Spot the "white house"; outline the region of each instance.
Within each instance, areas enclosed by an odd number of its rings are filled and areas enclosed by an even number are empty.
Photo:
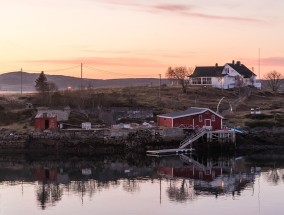
[[[261,88],[261,83],[256,80],[256,75],[249,69],[238,60],[235,64],[234,60],[232,63],[227,63],[223,66],[218,66],[218,63],[214,66],[200,67],[196,67],[192,75],[189,76],[189,83],[192,85],[205,85],[223,89],[231,89],[237,87],[251,86],[255,87],[259,89]]]

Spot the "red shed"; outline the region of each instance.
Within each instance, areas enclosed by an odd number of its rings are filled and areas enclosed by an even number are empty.
[[[55,129],[57,129],[57,115],[52,113],[38,113],[35,118],[35,129],[38,130]]]
[[[207,108],[203,108],[191,107],[184,111],[176,112],[167,114],[159,115],[157,116],[157,120],[158,126],[171,127],[169,128],[179,127],[186,128],[205,127],[209,128],[213,130],[218,130],[222,129],[222,123],[223,117],[215,112]]]

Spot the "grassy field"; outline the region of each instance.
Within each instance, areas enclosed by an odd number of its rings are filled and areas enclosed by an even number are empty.
[[[180,87],[172,87],[162,86],[161,88],[145,86],[146,87],[135,87],[102,89],[92,89],[72,92],[66,91],[51,93],[42,97],[36,94],[10,95],[0,95],[0,127],[26,131],[34,129],[33,125],[36,108],[46,107],[49,108],[61,108],[65,106],[70,106],[72,110],[82,111],[85,109],[119,107],[141,107],[153,109],[155,115],[175,111],[184,110],[190,107],[206,107],[216,111],[218,103],[222,100],[219,106],[219,110],[226,118],[225,123],[236,126],[263,127],[284,127],[284,102],[283,95],[275,95],[267,91],[252,89],[244,89],[232,91],[210,88],[212,87],[192,87],[188,88],[187,93],[183,93]],[[257,116],[252,116],[249,110],[253,107],[260,107],[262,113]],[[34,104],[35,109],[25,110],[25,103],[30,103]],[[73,114],[78,122],[80,121],[80,114]],[[82,114],[82,121],[87,121],[86,116]],[[89,121],[98,123],[98,120],[91,118]],[[229,111],[232,106],[234,111]]]

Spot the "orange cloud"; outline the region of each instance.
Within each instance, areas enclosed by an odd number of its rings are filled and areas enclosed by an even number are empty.
[[[132,55],[147,56],[152,56],[170,58],[185,58],[189,56],[193,56],[195,53],[196,52],[185,51],[167,50],[153,50],[149,51],[143,50],[114,50],[116,51],[108,50],[99,50],[85,49],[80,50],[83,52],[92,53],[104,54],[119,55]]]
[[[226,16],[211,15],[203,13],[196,13],[192,12],[192,10],[193,6],[184,5],[180,4],[160,4],[162,5],[158,5],[151,7],[156,11],[165,11],[175,13],[177,13],[184,16],[188,16],[206,19],[224,20],[233,21],[237,21],[256,22],[264,22],[258,19],[242,17]]]
[[[132,67],[165,67],[165,65],[157,61],[145,58],[124,58],[120,57],[114,58],[91,57],[88,57],[84,58],[67,59],[59,60],[43,60],[27,61],[29,62],[36,63],[57,64],[75,64],[79,65],[80,63],[92,65],[111,66]]]
[[[272,67],[270,66],[280,67],[284,67],[284,57],[271,57],[267,58],[260,58],[260,64],[263,66],[268,66]],[[242,60],[248,63],[257,65],[258,63],[258,59],[244,59]]]
[[[163,4],[159,5],[153,6],[154,9],[162,11],[178,12],[182,12],[190,10],[188,9],[190,8],[186,5],[176,4]]]
[[[261,58],[260,61],[261,65],[271,66],[284,67],[284,57],[271,57],[269,58]]]
[[[258,19],[252,18],[241,17],[225,16],[210,15],[201,13],[185,13],[183,14],[187,16],[191,16],[207,19],[223,20],[228,21],[235,21],[250,22],[263,23],[264,21]]]
[[[192,8],[194,8],[194,5],[178,4],[161,4],[155,5],[145,4],[139,4],[132,1],[126,0],[104,0],[103,3],[113,4],[123,6],[127,6],[134,7],[147,12],[155,12],[153,13],[162,12],[166,12],[180,15],[184,16],[200,18],[205,19],[218,20],[233,21],[248,22],[263,23],[264,21],[259,19],[247,17],[229,16],[222,16],[203,13],[200,13],[192,12]]]

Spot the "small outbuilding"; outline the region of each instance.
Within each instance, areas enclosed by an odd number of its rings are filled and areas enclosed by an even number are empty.
[[[42,130],[51,129],[49,130],[57,129],[57,115],[53,113],[38,113],[35,118],[35,129],[38,130]]]
[[[168,114],[159,115],[157,116],[157,120],[158,126],[173,128],[179,127],[182,128],[186,128],[205,127],[209,129],[215,130],[219,130],[222,129],[223,124],[223,117],[215,112],[207,108],[191,107],[184,111],[170,113]]]
[[[63,122],[68,120],[70,113],[70,109],[71,108],[67,107],[63,109],[65,110],[45,110],[38,110],[38,111],[35,117],[35,129],[38,130],[53,130],[58,128],[57,123],[59,122]]]

